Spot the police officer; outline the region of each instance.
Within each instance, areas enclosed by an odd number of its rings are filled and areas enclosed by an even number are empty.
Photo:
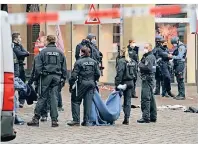
[[[101,76],[103,76],[103,71],[104,69],[102,59],[103,61],[103,55],[101,51],[99,51],[99,49],[96,43],[96,37],[94,36],[93,40],[91,42],[97,51],[97,56],[99,56],[99,67],[101,72]]]
[[[127,46],[128,50],[129,56],[134,63],[136,63],[136,68],[139,60],[139,54],[138,56],[139,52],[139,48],[140,47],[136,46],[136,44],[134,40],[129,40],[129,45]],[[136,69],[134,69],[135,77],[133,84],[134,82],[134,89],[132,93],[132,98],[138,98],[138,96],[136,96],[136,84],[137,78],[138,68]]]
[[[80,59],[76,61],[72,72],[69,81],[71,96],[72,109],[72,113],[73,121],[66,123],[70,126],[78,126],[80,125],[80,105],[83,98],[84,108],[84,114],[83,121],[81,124],[83,126],[88,126],[92,125],[91,121],[90,120],[92,103],[93,101],[92,100],[94,95],[94,91],[96,86],[95,80],[96,82],[98,80],[100,76],[100,71],[97,62],[91,58],[90,57],[90,49],[87,47],[85,46],[81,48],[81,59]]]
[[[185,98],[185,92],[184,75],[185,65],[185,61],[187,50],[185,45],[180,41],[178,37],[174,37],[171,39],[171,43],[174,45],[175,49],[172,55],[170,53],[169,57],[173,59],[173,61],[174,67],[173,67],[177,81],[178,85],[178,90],[179,94],[174,98],[177,100],[184,100]]]
[[[75,55],[77,61],[80,57],[80,49],[84,46],[86,45],[89,49],[90,48],[91,53],[90,58],[93,58],[99,65],[100,59],[100,55],[97,49],[95,44],[96,42],[96,36],[92,34],[90,34],[85,38],[87,39],[83,39],[81,43],[76,46],[76,50]]]
[[[76,46],[75,55],[76,60],[80,59],[81,55],[80,57],[80,49],[88,43],[89,43],[89,40],[88,39],[84,39]]]
[[[140,47],[136,46],[136,44],[134,40],[129,40],[129,45],[127,46],[128,50],[128,51],[130,58],[134,60],[138,63],[139,59],[139,48]]]
[[[169,55],[169,51],[167,45],[167,41],[163,39],[164,40],[161,40],[162,45],[158,51],[158,55],[161,59],[160,68],[162,75],[163,79],[162,92],[162,97],[174,97],[174,96],[171,91],[171,75],[170,73],[171,69],[171,65],[169,61],[170,60]]]
[[[120,52],[120,58],[117,63],[116,72],[115,83],[116,89],[119,84],[125,84],[127,85],[127,89],[123,92],[124,96],[124,105],[123,103],[124,119],[123,124],[127,125],[129,124],[129,120],[131,108],[131,101],[132,93],[134,88],[134,84],[133,82],[135,77],[134,72],[135,67],[136,63],[130,59],[128,52],[124,47]]]
[[[16,54],[18,60],[19,66],[19,77],[25,84],[26,80],[24,66],[25,64],[24,63],[25,57],[29,56],[29,52],[25,50],[21,44],[21,38],[20,33],[13,33],[12,36],[12,40],[14,45],[13,46],[14,53]],[[20,102],[19,106],[22,108],[25,102],[25,100],[19,92],[19,102]]]
[[[161,36],[156,36],[155,40],[156,44],[155,48],[153,50],[153,54],[155,57],[157,61],[157,65],[156,69],[155,78],[156,82],[155,87],[154,95],[160,95],[160,89],[162,85],[162,92],[163,91],[166,91],[164,90],[163,90],[164,86],[163,88],[163,79],[160,67],[161,63],[161,58],[159,56],[159,51],[161,48],[160,49],[161,45],[161,41],[163,40],[163,37]]]
[[[31,85],[32,85],[34,81],[35,88],[36,94],[37,92],[40,97],[41,93],[41,92],[39,88],[38,89],[39,85],[39,80],[36,80],[35,77],[35,67],[38,62],[39,64],[39,54],[37,54],[34,58],[32,66],[33,66],[32,69],[30,79],[28,80],[28,84]],[[48,113],[48,103],[47,100],[44,104],[43,108],[41,112],[41,122],[43,122],[47,121]],[[41,52],[41,50],[45,49],[43,48],[39,48],[39,52]]]
[[[141,97],[141,102],[142,118],[139,120],[136,121],[139,123],[143,123],[156,122],[157,118],[157,113],[156,104],[153,92],[154,84],[154,80],[156,69],[156,59],[152,52],[152,44],[148,43],[149,44],[145,44],[144,51],[145,54],[143,56],[139,64],[139,68],[140,68],[142,82]]]
[[[61,80],[65,81],[66,79],[67,72],[66,65],[66,59],[64,55],[60,50],[56,48],[55,44],[56,40],[56,37],[52,35],[48,35],[47,38],[47,44],[46,48],[42,50],[38,56],[39,61],[35,66],[35,79],[40,79],[41,94],[38,99],[34,112],[34,116],[31,121],[26,124],[29,126],[39,126],[39,120],[41,115],[41,111],[42,111],[44,106],[45,106],[46,101],[49,101],[50,109],[50,114],[52,123],[52,127],[57,127],[58,125],[57,121],[58,121],[57,100],[58,87]]]

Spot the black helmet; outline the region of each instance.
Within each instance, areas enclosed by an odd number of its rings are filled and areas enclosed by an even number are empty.
[[[89,35],[88,33],[87,40],[88,38],[91,42],[92,38],[97,37],[95,35],[90,33]]]
[[[158,36],[155,37],[155,41],[158,42],[162,42],[160,41],[164,38],[163,37],[158,35]]]
[[[177,44],[179,40],[179,38],[178,37],[174,37],[172,38],[171,39],[171,44]]]

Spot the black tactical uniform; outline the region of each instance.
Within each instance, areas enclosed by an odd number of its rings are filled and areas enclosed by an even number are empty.
[[[135,46],[134,48],[130,47],[130,45],[127,46],[128,49],[129,57],[134,60],[138,63],[139,59],[139,47]]]
[[[82,126],[87,126],[91,124],[89,120],[90,120],[91,110],[92,104],[92,100],[94,95],[94,91],[96,86],[95,81],[97,81],[99,79],[100,75],[100,73],[98,65],[96,61],[91,58],[86,56],[82,56],[81,59],[77,60],[74,66],[74,68],[71,74],[69,81],[71,95],[72,109],[72,113],[73,121],[67,124],[71,126],[78,125],[80,125],[80,105],[82,101],[83,98],[84,102],[84,114]],[[75,83],[76,84],[75,89],[73,88],[72,90],[72,85],[73,87]]]
[[[171,73],[170,75],[171,67],[171,63],[170,65],[169,60],[170,58],[168,56],[169,52],[167,46],[161,46],[159,50],[158,51],[158,55],[161,59],[160,68],[163,79],[162,95],[164,98],[164,96],[169,97],[169,96],[174,97],[174,96],[171,92]],[[165,94],[167,93],[168,95]]]
[[[145,54],[144,54],[142,59],[141,60],[140,64],[139,62],[139,67],[140,69],[142,82],[141,97],[141,105],[142,115],[142,119],[141,119],[136,122],[143,123],[147,123],[151,121],[156,121],[157,117],[157,113],[156,104],[153,92],[154,84],[154,80],[156,69],[156,61],[155,56],[151,53],[153,52],[149,52]]]
[[[25,57],[29,56],[29,53],[21,46],[23,45],[13,42],[14,46],[13,44],[13,50],[17,57],[19,65],[19,77],[25,84],[26,80],[26,79],[24,67],[25,64],[24,63]],[[23,107],[24,102],[25,104],[25,100],[26,99],[22,98],[22,93],[21,95],[19,91],[19,97],[20,107]]]
[[[84,46],[86,46],[90,48],[91,53],[90,58],[93,58],[99,65],[100,60],[100,56],[99,51],[98,51],[96,46],[89,41],[90,40],[83,39],[81,43],[76,46],[75,57],[77,61],[80,57],[80,49]]]
[[[161,48],[160,49],[161,45],[161,40],[164,39],[160,36],[161,37],[156,37],[156,45],[154,49],[153,50],[153,54],[155,57],[157,61],[156,71],[155,76],[156,82],[155,86],[155,90],[154,95],[160,95],[160,89],[162,85],[162,91],[166,91],[164,90],[164,86],[163,79],[160,67],[161,63],[161,59],[159,55],[159,51]]]
[[[40,96],[41,95],[41,91],[39,87],[40,83],[39,85],[39,80],[37,79],[35,79],[35,67],[38,62],[39,64],[39,55],[36,55],[34,58],[32,66],[31,76],[28,82],[29,85],[32,85],[34,81],[35,89],[36,93]],[[46,121],[48,116],[48,103],[50,103],[46,101],[44,104],[43,109],[41,111],[41,121]]]
[[[20,73],[19,72],[19,64],[15,53],[13,52],[14,66],[14,75],[15,77],[19,77]]]
[[[58,88],[59,84],[61,81],[61,79],[66,80],[67,71],[66,64],[66,59],[64,55],[60,50],[56,48],[55,43],[51,43],[46,46],[48,47],[43,50],[42,50],[38,56],[39,62],[35,64],[35,78],[37,81],[40,77],[41,84],[40,82],[41,88],[41,94],[36,105],[34,113],[35,114],[32,121],[27,123],[29,127],[30,126],[39,126],[39,120],[41,115],[41,111],[43,110],[44,105],[48,100],[50,103],[50,114],[52,122],[52,127],[54,127],[58,126],[57,121],[58,120],[57,101]]]
[[[84,38],[81,43],[80,43],[76,46],[75,57],[77,61],[80,57],[80,50],[85,44],[86,46],[86,42],[87,42]]]
[[[124,56],[123,56],[118,60],[116,70],[115,84],[116,88],[119,84],[127,84],[127,89],[123,92],[124,96],[124,102],[123,106],[124,116],[125,114],[123,124],[129,124],[129,120],[131,108],[131,100],[132,94],[134,87],[133,81],[134,81],[135,76],[134,71],[136,68],[136,63],[133,61],[129,61],[131,62],[126,61]]]
[[[138,71],[138,67],[137,66],[139,59],[139,54],[138,56],[139,52],[139,47],[136,46],[132,48],[131,46],[130,48],[130,45],[127,46],[128,50],[129,56],[134,63],[135,61],[137,69],[134,69],[135,78],[133,82],[134,84],[134,89],[132,93],[132,98],[138,98],[136,95],[136,86],[137,78],[138,74],[137,76]]]
[[[185,62],[187,51],[187,49],[185,45],[181,42],[181,40],[180,42],[178,37],[173,37],[171,40],[171,44],[172,42],[173,46],[174,44],[176,49],[175,49],[172,55],[173,55],[172,60],[173,58],[174,67],[173,67],[175,75],[177,80],[178,86],[178,92],[179,94],[174,98],[177,100],[184,100],[185,98],[185,91],[184,76],[185,66]]]

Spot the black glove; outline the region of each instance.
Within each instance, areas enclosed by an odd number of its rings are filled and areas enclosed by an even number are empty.
[[[115,89],[116,91],[120,91],[117,87],[116,85]]]
[[[62,89],[65,85],[65,79],[61,79],[61,87]]]
[[[34,82],[30,79],[28,82],[28,85],[32,85],[33,83]]]
[[[69,86],[69,92],[72,93],[72,86]]]
[[[35,81],[34,80],[35,91],[38,95],[38,83],[39,82]]]
[[[145,57],[142,57],[141,62],[142,63],[144,64],[145,62]]]

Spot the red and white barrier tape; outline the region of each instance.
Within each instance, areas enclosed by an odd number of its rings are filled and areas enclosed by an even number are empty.
[[[137,16],[152,15],[161,14],[165,15],[170,14],[176,14],[187,11],[187,8],[182,7],[179,5],[168,5],[170,6],[150,7],[152,8],[146,7],[139,7],[127,8],[117,9],[117,8],[101,10],[97,10],[92,12],[88,12],[87,10],[78,10],[66,11],[50,12],[44,13],[40,12],[34,13],[12,13],[8,15],[8,20],[10,24],[13,24],[18,25],[27,23],[28,24],[40,23],[49,22],[64,22],[79,21],[84,20],[88,17],[96,18],[96,17],[104,19],[109,19],[121,17],[130,17]]]

